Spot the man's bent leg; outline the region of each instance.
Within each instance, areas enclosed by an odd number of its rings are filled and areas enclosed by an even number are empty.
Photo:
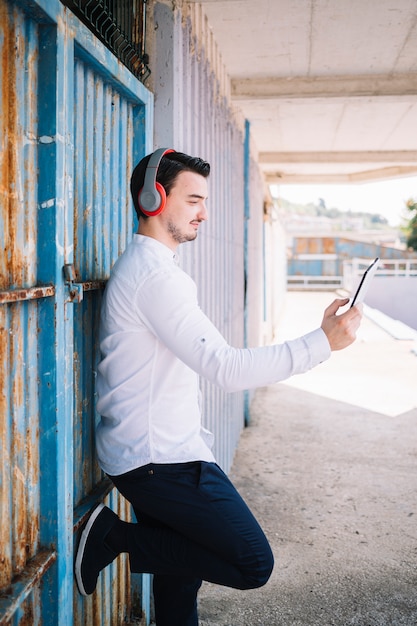
[[[232,484],[219,467],[212,463],[197,462],[169,465],[152,465],[140,468],[122,476],[112,478],[117,488],[134,506],[139,523],[131,526],[129,555],[132,571],[201,579],[228,586],[244,589],[259,587],[268,580],[273,566],[273,558],[267,539],[250,511]]]

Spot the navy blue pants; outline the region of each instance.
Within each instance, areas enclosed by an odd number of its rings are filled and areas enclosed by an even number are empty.
[[[138,522],[130,527],[129,544],[130,567],[132,572],[146,572],[154,574],[154,595],[157,626],[198,626],[197,593],[203,580],[239,589],[258,588],[267,582],[273,567],[273,556],[265,535],[247,506],[223,471],[215,463],[193,462],[180,464],[148,465],[119,476],[111,478],[117,488],[133,506]]]

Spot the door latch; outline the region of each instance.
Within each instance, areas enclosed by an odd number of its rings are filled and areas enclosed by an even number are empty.
[[[69,293],[70,301],[74,303],[80,303],[83,299],[83,283],[76,281],[76,272],[73,264],[65,264],[63,268],[65,282],[68,288]]]

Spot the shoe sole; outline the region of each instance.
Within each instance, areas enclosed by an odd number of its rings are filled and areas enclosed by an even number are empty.
[[[105,508],[105,504],[99,504],[93,512],[90,517],[81,535],[76,557],[75,566],[75,575],[78,588],[82,596],[87,596],[92,594],[87,593],[84,587],[82,579],[81,571],[81,567],[84,554],[85,547],[88,539],[89,534],[94,523],[97,518],[101,512]]]

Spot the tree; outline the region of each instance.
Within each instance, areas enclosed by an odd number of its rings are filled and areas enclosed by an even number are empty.
[[[407,247],[411,248],[417,251],[417,200],[409,199],[406,204],[407,208],[412,214],[412,216],[406,227],[407,237]]]

